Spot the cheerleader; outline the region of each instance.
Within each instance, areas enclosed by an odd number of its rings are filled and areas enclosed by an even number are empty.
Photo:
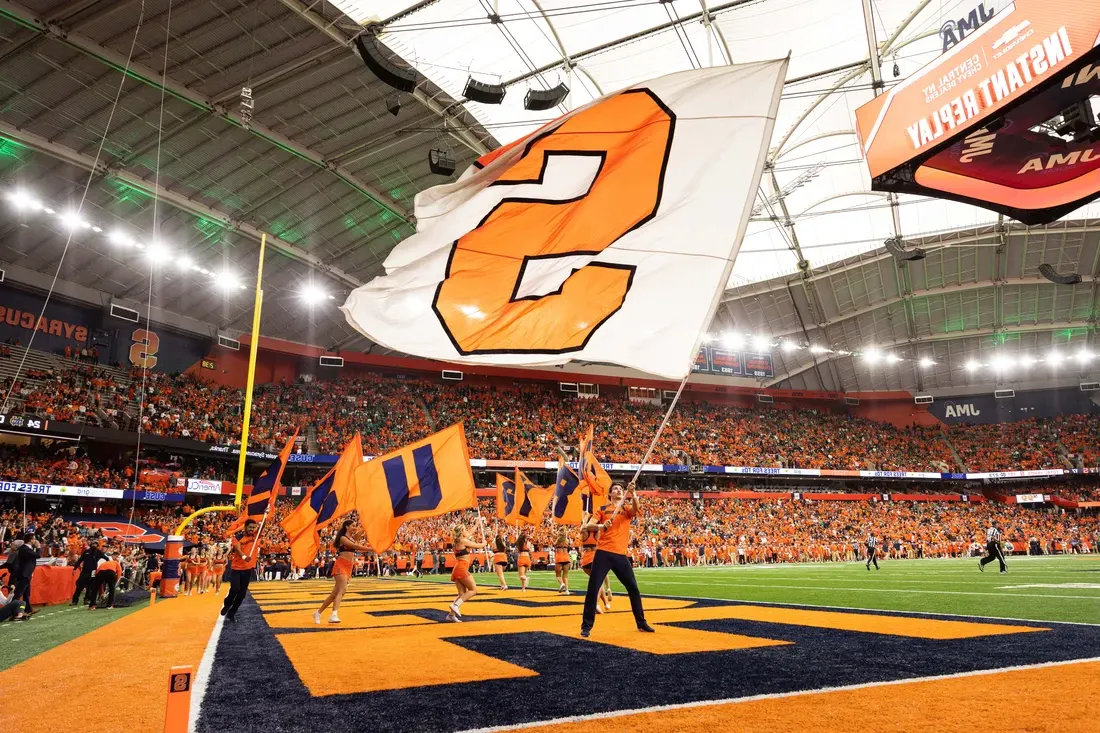
[[[571,565],[571,560],[569,554],[569,541],[567,532],[563,526],[558,533],[554,541],[554,551],[555,577],[559,584],[559,594],[569,595],[568,582],[568,572]]]
[[[530,542],[527,537],[525,532],[520,532],[516,542],[517,554],[517,569],[521,586],[521,591],[526,592],[528,584],[528,573],[531,566],[531,559]]]
[[[504,591],[509,590],[504,575],[507,564],[507,545],[502,535],[499,531],[494,540],[494,556],[493,558],[494,568],[500,584],[499,590]]]
[[[333,542],[333,551],[337,553],[337,557],[333,565],[332,574],[335,584],[333,589],[320,608],[313,615],[314,624],[321,624],[321,615],[331,603],[333,612],[328,619],[329,623],[341,623],[338,614],[340,604],[345,592],[354,568],[355,552],[366,552],[370,550],[369,545],[358,542],[349,536],[349,530],[353,523],[353,519],[345,519]]]
[[[461,616],[460,609],[462,605],[476,595],[477,587],[473,577],[469,572],[470,562],[470,550],[476,550],[486,548],[487,544],[475,542],[468,534],[466,526],[457,523],[453,529],[453,545],[456,564],[450,579],[455,583],[458,593],[457,599],[449,606],[450,612],[447,616],[448,621],[461,622]]]
[[[215,546],[213,557],[213,579],[215,596],[220,594],[220,588],[225,571],[226,565],[226,555],[222,550]]]

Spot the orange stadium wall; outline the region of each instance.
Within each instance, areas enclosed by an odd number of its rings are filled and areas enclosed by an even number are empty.
[[[849,408],[852,415],[880,422],[892,424],[900,429],[915,425],[920,426],[939,426],[944,424],[923,406],[914,404],[912,395],[907,392],[881,392],[879,393],[858,393],[852,396],[860,398],[860,404]]]

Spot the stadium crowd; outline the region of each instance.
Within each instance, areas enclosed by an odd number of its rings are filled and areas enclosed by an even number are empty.
[[[276,452],[295,429],[318,452],[335,453],[356,430],[362,434],[366,453],[378,455],[460,420],[464,422],[472,456],[489,459],[553,460],[560,445],[570,445],[588,424],[594,424],[602,460],[630,463],[639,461],[664,412],[660,405],[631,401],[623,395],[584,397],[566,395],[541,384],[508,386],[433,383],[429,381],[367,374],[332,381],[262,384],[254,393],[250,443]],[[913,426],[902,428],[840,412],[805,409],[753,409],[693,400],[690,395],[676,408],[658,446],[657,458],[663,462],[818,469],[948,471],[959,470],[952,446],[967,471],[991,471],[1098,465],[1100,459],[1100,418],[1076,414],[993,425],[957,425],[948,429]],[[207,383],[193,376],[150,372],[124,385],[89,365],[48,374],[48,381],[32,389],[21,385],[27,411],[62,421],[93,418],[104,424],[140,419],[143,432],[232,446],[239,443],[242,390]]]

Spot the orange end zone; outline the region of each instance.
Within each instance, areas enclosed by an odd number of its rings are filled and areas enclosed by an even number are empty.
[[[163,731],[168,693],[168,671],[175,665],[191,665],[197,670],[218,616],[219,599],[212,595],[166,599],[51,649],[5,671],[4,700],[20,702],[4,708],[5,727],[25,733],[69,731],[116,733],[123,721],[127,731]]]
[[[858,689],[801,693],[783,697],[707,705],[526,727],[545,733],[579,733],[597,730],[614,730],[620,733],[708,733],[729,728],[732,720],[740,733],[784,732],[805,729],[809,720],[815,733],[849,733],[854,730],[881,733],[1004,731],[1028,731],[1051,730],[1052,721],[1057,721],[1057,730],[1095,730],[1096,701],[1100,693],[1100,661],[969,675],[944,679],[869,686]],[[1066,690],[1066,695],[1051,694],[1051,690]]]

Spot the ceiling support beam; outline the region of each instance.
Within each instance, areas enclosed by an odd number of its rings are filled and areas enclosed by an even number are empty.
[[[50,157],[86,171],[92,172],[98,177],[112,177],[156,197],[162,202],[188,213],[215,221],[243,236],[258,242],[262,235],[261,230],[249,223],[232,218],[229,214],[216,210],[123,170],[111,167],[101,162],[97,165],[92,157],[0,121],[0,134]],[[292,244],[267,234],[268,246],[291,259],[307,265],[339,282],[345,287],[355,288],[363,284],[360,280]]]
[[[948,240],[936,241],[929,238],[928,244],[914,240],[913,245],[922,246],[929,252],[951,247],[966,246],[998,246],[999,233],[991,228],[990,232],[963,236]],[[730,302],[785,290],[785,277],[747,285],[729,290],[723,297],[723,302]],[[816,281],[826,280],[836,275],[863,267],[892,258],[884,249],[876,252],[868,252],[859,260],[820,271],[809,275],[808,279]],[[1079,233],[1100,233],[1100,225],[1091,225],[1082,220],[1077,221],[1063,221],[1057,229],[1053,229],[1048,226],[1044,231],[1048,233],[1060,231]],[[1023,225],[1009,226],[1004,234],[1008,237],[1026,236],[1030,230]],[[945,236],[950,233],[945,233],[936,236]]]
[[[1002,278],[998,280],[990,280],[964,283],[943,287],[912,291],[908,296],[899,296],[888,298],[842,314],[814,327],[821,329],[900,303],[920,298],[947,295],[994,287],[999,288],[1015,286],[1059,287],[1042,278]],[[783,338],[800,334],[802,330],[793,330],[788,332],[773,334],[773,338]],[[1093,282],[1094,288],[1098,283],[1097,278],[1085,276],[1083,282]],[[1008,330],[1013,330],[1016,326],[1010,326]]]
[[[449,111],[450,104],[445,108],[418,87],[410,95],[427,110],[445,122],[449,120],[458,126],[455,130],[448,127],[448,133],[459,142],[479,156],[488,153],[491,147],[464,128],[468,125],[467,121]],[[301,4],[298,0],[278,0],[286,7],[352,53],[357,54],[353,38],[346,35],[329,21]],[[463,113],[467,114],[463,108]]]
[[[936,334],[891,342],[876,344],[877,348],[887,350],[908,344],[928,344],[937,342],[958,340],[975,337],[994,335],[994,327],[979,328],[941,334]],[[1067,329],[1077,329],[1086,328],[1093,331],[1094,325],[1088,320],[1079,320],[1053,323],[1033,324],[1024,324],[1004,329],[1008,333],[1033,333],[1052,332]],[[816,367],[814,363],[806,363],[787,373],[768,382],[765,386],[772,387]],[[852,354],[823,354],[818,361],[833,361],[845,358],[853,358]]]
[[[409,212],[380,191],[360,180],[352,173],[326,160],[324,156],[254,121],[246,125],[239,115],[214,101],[168,77],[162,77],[158,71],[130,61],[120,54],[76,33],[70,33],[58,26],[39,19],[32,11],[10,0],[0,0],[0,15],[14,19],[22,25],[33,28],[45,36],[81,52],[120,72],[127,68],[128,76],[220,118],[234,126],[243,129],[294,156],[325,169],[381,207],[390,211],[407,222],[413,223]]]

